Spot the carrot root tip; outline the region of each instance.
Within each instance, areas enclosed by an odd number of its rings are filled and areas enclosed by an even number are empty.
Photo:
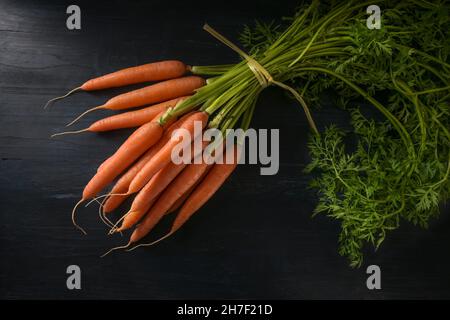
[[[81,87],[78,87],[71,90],[67,93],[65,95],[53,98],[47,101],[48,102],[44,105],[44,109],[45,109],[53,102],[64,98],[68,96],[73,93],[82,89]]]
[[[114,225],[113,224],[105,215],[103,211],[103,205],[105,201],[107,198],[105,197],[102,202],[101,202],[97,200],[98,204],[99,202],[99,206],[98,213],[99,217],[104,224],[108,227],[110,228]]]
[[[112,248],[102,255],[100,257],[102,258],[106,256],[112,252],[117,250],[124,249],[125,249],[131,245],[131,242],[129,242],[129,243],[123,246],[120,246]]]
[[[72,222],[74,226],[78,229],[85,235],[87,235],[86,231],[80,226],[77,223],[75,217],[76,210],[79,205],[84,201],[84,199],[80,199],[74,207],[72,211]]]
[[[137,248],[142,247],[146,247],[155,245],[165,239],[171,236],[171,235],[175,232],[171,231],[169,233],[162,237],[150,243],[146,243],[137,245],[135,247],[125,250],[125,251],[129,252],[135,250]]]
[[[108,235],[111,235],[117,232],[120,232],[122,234],[121,232],[123,231],[123,226],[119,227],[118,228],[118,224],[122,221],[129,215],[134,211],[129,211],[121,217],[112,227],[108,233]]]
[[[98,106],[87,110],[82,113],[77,117],[65,126],[68,127],[72,125],[79,120],[85,115],[93,111],[104,108],[103,106]]]
[[[74,131],[68,131],[64,132],[56,133],[50,136],[52,138],[57,137],[55,136],[59,136],[71,134],[76,134],[88,131],[88,128],[83,129]]]
[[[96,197],[90,200],[85,206],[86,207],[87,207],[92,203],[96,201],[98,202],[98,199],[105,198],[109,196],[124,196],[128,194],[124,193],[115,193],[117,194],[112,193],[108,193]]]

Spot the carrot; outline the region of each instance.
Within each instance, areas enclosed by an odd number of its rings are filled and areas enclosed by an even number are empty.
[[[175,232],[199,209],[213,196],[235,169],[238,163],[239,154],[239,148],[234,147],[234,160],[232,164],[226,163],[216,163],[197,188],[193,191],[180,210],[173,224],[169,234],[173,234]]]
[[[126,173],[122,175],[120,179],[116,183],[109,194],[112,194],[108,197],[103,206],[103,212],[108,213],[114,210],[129,197],[126,195],[129,185],[129,184],[137,173],[153,155],[151,151],[154,151],[152,147],[132,166],[128,169]]]
[[[189,195],[201,180],[201,177],[196,183],[175,202],[169,209],[165,214],[165,215],[169,215],[169,214],[174,212],[177,210],[178,210],[188,197]]]
[[[159,140],[163,132],[162,126],[157,121],[152,121],[140,127],[126,140],[113,156],[113,160],[108,161],[100,171],[96,173],[86,186],[84,189],[82,199],[88,199],[94,197],[98,193],[141,155]]]
[[[146,87],[121,94],[110,99],[105,104],[90,109],[84,112],[66,126],[71,125],[77,121],[86,114],[95,110],[102,109],[121,110],[164,101],[175,98],[191,94],[197,89],[201,87],[205,84],[205,80],[203,78],[196,76],[187,76],[185,77],[169,80],[151,85]]]
[[[186,164],[175,164],[171,162],[154,175],[151,179],[137,195],[134,200],[129,211],[125,215],[122,223],[119,229],[115,230],[116,232],[120,232],[129,228],[136,224],[149,209],[157,197],[170,183],[186,166]]]
[[[148,234],[178,199],[194,185],[197,180],[200,179],[209,164],[203,162],[199,164],[189,164],[185,169],[162,194],[158,199],[153,206],[133,232],[130,238],[130,244],[135,243]]]
[[[191,186],[189,190],[182,195],[172,206],[166,213],[166,215],[170,214],[170,213],[174,212],[180,208],[193,191],[196,187],[203,179],[209,171],[209,170],[211,167],[210,165],[205,171],[202,176],[198,179],[195,184]]]
[[[210,199],[236,168],[240,153],[240,148],[234,145],[233,150],[234,160],[232,164],[222,163],[215,163],[206,176],[194,190],[183,205],[174,222],[169,232],[164,236],[150,243],[140,244],[129,250],[133,250],[142,246],[151,246],[169,237],[174,233],[200,208]],[[139,240],[147,234],[161,218],[157,214],[153,219],[149,212],[144,220],[136,229],[131,236],[130,240],[126,246],[111,249],[107,254],[112,251],[121,248],[127,248],[132,244]]]
[[[131,111],[111,116],[100,120],[95,122],[89,127],[90,131],[99,132],[125,128],[136,127],[148,122],[152,120],[159,113],[166,110],[171,107],[175,107],[176,104],[180,101],[185,100],[187,96],[177,98],[163,102],[156,105],[145,108],[139,110]]]
[[[97,169],[97,172],[101,170],[107,163],[113,159],[114,155],[114,154],[103,161]],[[163,129],[167,127],[171,128],[173,124],[173,123],[176,119],[175,118],[171,118],[170,120],[163,125]],[[152,121],[158,121],[160,117],[164,114],[166,110],[163,110],[154,117],[153,117]],[[126,191],[125,189],[124,193]],[[174,130],[173,128],[172,131]],[[158,143],[160,142],[159,140]]]
[[[126,168],[132,163],[144,152],[157,142],[162,135],[163,129],[159,122],[152,121],[137,129],[121,146],[116,152],[111,160],[107,160],[103,168],[96,173],[85,187],[83,191],[81,199],[77,202],[72,211],[72,223],[85,234],[87,233],[75,222],[75,213],[78,206],[85,200],[95,197],[99,191],[100,191],[111,182]]]
[[[209,171],[210,170],[212,166],[209,166],[202,176],[199,180],[197,180],[195,184],[191,186],[191,188],[180,197],[172,206],[166,213],[166,215],[170,214],[170,213],[174,212],[180,208],[196,187],[203,179]],[[216,151],[211,156],[216,158],[222,154],[223,150],[223,146],[222,144],[214,149],[216,149]],[[211,163],[213,162],[208,162]]]
[[[157,144],[159,144],[159,140],[158,143],[153,146],[136,162],[125,172],[115,184],[105,202],[103,206],[103,212],[108,213],[114,210],[128,198],[127,191],[130,183],[140,169],[144,166],[146,162],[150,160],[157,151]]]
[[[131,182],[127,193],[130,194],[137,192],[142,189],[145,185],[152,177],[157,172],[171,161],[171,156],[173,148],[181,141],[182,137],[177,138],[171,137],[171,139],[164,145],[152,159],[145,164],[145,165],[138,173]],[[203,129],[206,126],[208,118],[208,114],[204,112],[196,112],[189,116],[186,120],[180,127],[180,129],[186,129],[190,134],[192,139],[194,132],[194,127],[196,122],[200,121]]]
[[[235,169],[237,165],[239,157],[239,151],[237,147],[233,145],[233,150],[234,160],[233,164],[209,164],[209,161],[198,164],[190,164],[163,193],[142,221],[136,228],[132,234],[128,243],[122,246],[112,248],[102,255],[103,257],[116,250],[121,249],[126,249],[147,235],[160,220],[165,215],[173,208],[183,195],[192,190],[194,190],[182,208],[176,220],[178,220],[176,224],[174,223],[169,233],[153,242],[145,244],[140,244],[126,251],[130,251],[142,246],[151,246],[161,241],[170,236],[199,208],[213,195]],[[221,152],[223,149],[215,149]],[[198,187],[195,186],[200,183]]]
[[[186,114],[179,119],[174,123],[167,128],[164,133],[160,140],[145,153],[133,166],[129,168],[127,172],[120,178],[111,191],[111,195],[106,201],[103,208],[104,212],[107,213],[112,211],[118,207],[129,195],[114,195],[119,194],[126,193],[131,182],[136,175],[153,156],[169,141],[173,132],[182,125],[182,123],[192,114]]]
[[[167,108],[174,107],[178,102],[187,98],[189,96],[183,96],[138,110],[126,112],[101,119],[93,123],[87,128],[81,130],[58,133],[52,135],[52,137],[69,134],[74,134],[84,132],[101,132],[134,127],[142,125],[150,121],[161,112],[167,110]]]
[[[114,154],[108,158],[97,168],[97,172],[101,170],[106,164],[114,159],[114,155],[116,154]],[[174,122],[175,122],[176,118],[171,118],[166,121],[162,127],[164,129],[171,126]],[[157,122],[158,122],[160,118],[166,111],[167,110],[162,110],[162,111],[158,113],[155,117],[153,117],[152,121]]]
[[[134,67],[127,68],[92,79],[89,80],[82,85],[81,84],[81,89],[85,91],[90,91],[122,86],[144,82],[167,80],[179,77],[186,73],[188,67],[183,62],[175,60],[167,60],[158,62],[150,63]]]
[[[46,103],[45,108],[52,102],[66,97],[74,92],[81,90],[86,91],[91,91],[134,84],[142,82],[167,80],[179,77],[186,73],[191,68],[180,61],[174,60],[167,60],[124,69],[95,78],[88,80],[80,86],[70,91],[66,94],[60,97],[53,98]]]
[[[112,156],[109,157],[103,161],[97,169],[97,172],[101,170],[109,161],[112,161],[110,160],[114,157]]]
[[[128,229],[138,222],[145,214],[148,211],[158,195],[170,184],[187,165],[183,163],[177,164],[170,162],[164,168],[157,172],[143,188],[138,193],[133,202],[129,211],[124,215],[124,219],[120,228],[115,231],[119,232]],[[201,155],[196,154],[195,143],[193,143],[191,147],[191,154],[193,158]],[[202,141],[202,148],[200,152],[209,144],[207,141]],[[201,140],[201,137],[196,138]]]

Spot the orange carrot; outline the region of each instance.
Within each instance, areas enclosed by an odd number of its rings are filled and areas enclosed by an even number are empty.
[[[131,111],[115,115],[99,120],[94,123],[89,127],[89,131],[93,131],[97,132],[106,131],[125,128],[136,127],[148,122],[152,120],[159,113],[163,111],[167,110],[167,108],[174,107],[180,101],[184,100],[188,97],[185,96],[160,103],[156,105],[145,108],[139,110]]]
[[[182,125],[182,124],[192,113],[185,115],[179,119],[174,123],[167,128],[164,133],[160,140],[145,153],[133,166],[129,168],[127,172],[120,178],[111,191],[111,194],[119,194],[126,193],[131,182],[136,175],[153,156],[169,141],[173,132]],[[103,208],[104,212],[107,213],[112,211],[118,207],[129,195],[111,195],[106,201]]]
[[[173,234],[200,208],[211,198],[230,175],[236,168],[238,161],[240,148],[234,147],[234,163],[231,164],[223,163],[224,164],[216,163],[197,188],[193,192],[186,201],[182,207],[173,224],[169,234]]]
[[[213,166],[209,166],[202,176],[195,184],[191,186],[191,188],[180,197],[166,213],[166,215],[167,215],[179,209],[194,190],[196,187],[203,179],[207,174],[211,168]],[[223,145],[221,144],[220,146],[216,147],[214,153],[209,156],[211,156],[216,158],[222,154],[223,152]],[[212,163],[215,162],[215,158],[213,161],[208,163]]]
[[[162,194],[158,199],[153,206],[133,232],[130,238],[130,243],[134,243],[138,241],[149,233],[165,214],[182,195],[189,190],[191,186],[195,184],[197,180],[199,180],[209,165],[208,163],[203,162],[199,164],[189,164],[185,169]]]
[[[163,129],[159,123],[155,121],[152,121],[140,127],[126,140],[113,156],[113,160],[107,162],[103,168],[95,174],[93,178],[89,182],[84,189],[82,199],[86,200],[95,196],[125,169],[131,164],[148,149],[160,139],[163,132]]]
[[[122,231],[131,227],[141,219],[150,208],[156,198],[178,175],[187,165],[183,163],[177,164],[171,162],[164,167],[164,168],[157,172],[143,188],[138,193],[133,202],[129,211],[125,215],[121,227],[117,231]],[[191,152],[192,158],[203,156],[196,154],[195,145],[194,142],[191,147]],[[205,147],[209,144],[207,141],[203,141],[201,150],[197,150],[202,152]],[[201,136],[196,139],[200,140]]]
[[[145,164],[148,161],[153,157],[155,149],[154,150],[152,146],[135,164],[128,169],[126,173],[122,175],[118,181],[115,184],[110,193],[113,194],[108,197],[103,206],[103,212],[108,213],[114,210],[124,201],[128,198],[128,195],[117,195],[120,194],[126,194],[130,183],[137,173]]]
[[[133,248],[134,249],[140,246],[151,246],[170,236],[174,233],[200,208],[210,199],[235,169],[238,163],[240,148],[233,146],[234,161],[230,164],[226,163],[215,163],[205,177],[188,198],[181,208],[169,232],[164,236],[153,242],[146,244],[141,244]],[[146,216],[143,221],[135,230],[132,234],[129,242],[126,247],[138,241],[150,232],[152,228],[156,225],[165,213],[161,213],[162,209],[158,210],[157,206],[160,201],[167,201],[172,205],[177,201],[168,201],[170,199],[163,199],[165,192]],[[184,189],[180,188],[181,192],[185,192],[190,188]],[[181,174],[179,178],[181,179]]]
[[[134,127],[142,125],[154,119],[155,116],[171,107],[175,107],[178,102],[187,98],[189,96],[184,96],[167,101],[138,110],[125,112],[104,118],[97,121],[92,124],[87,128],[75,131],[68,131],[52,135],[52,137],[61,135],[81,133],[82,132],[101,132]]]
[[[205,171],[201,177],[191,186],[189,190],[182,195],[172,206],[166,213],[166,215],[170,214],[170,213],[174,212],[180,208],[193,191],[196,187],[203,179],[209,171],[209,170],[211,167],[210,165]]]
[[[70,91],[65,95],[51,99],[46,103],[45,108],[52,102],[66,97],[74,92],[82,90],[85,91],[91,91],[134,84],[142,82],[157,81],[166,80],[176,78],[181,76],[191,69],[190,67],[185,65],[183,62],[174,60],[167,60],[124,69],[95,78],[88,80],[80,86]]]
[[[142,105],[160,102],[194,93],[194,90],[206,84],[203,78],[196,76],[189,76],[185,77],[169,80],[119,95],[107,101],[102,107],[106,109],[119,110],[142,106]]]
[[[114,157],[112,156],[109,157],[103,161],[97,169],[97,172],[101,170],[109,161],[112,161],[110,160]]]
[[[81,89],[87,91],[99,90],[108,88],[117,87],[144,82],[165,80],[179,77],[186,73],[188,67],[183,62],[174,60],[165,61],[150,63],[134,67],[127,68],[92,79],[89,80],[82,85],[81,84]]]
[[[127,193],[130,194],[137,192],[142,189],[145,185],[157,172],[171,161],[172,151],[177,144],[181,142],[182,138],[181,136],[177,138],[172,137],[155,155],[151,160],[147,162],[143,168],[142,168],[131,182]],[[190,133],[191,139],[194,134],[194,127],[196,122],[200,121],[203,129],[206,126],[208,118],[208,114],[204,112],[196,112],[189,116],[183,123],[180,127],[180,129],[185,129]]]
[[[120,228],[115,231],[119,232],[128,229],[137,223],[149,209],[158,196],[186,166],[186,164],[175,164],[171,162],[154,175],[151,179],[137,195],[134,200],[129,211],[125,215]]]
[[[102,163],[100,165],[97,169],[97,172],[101,170],[107,163],[113,159],[114,155],[113,153],[113,155],[109,157]],[[176,119],[175,118],[171,118],[170,120],[163,125],[163,129],[165,129],[167,127],[171,128],[173,124],[173,123]],[[166,110],[164,110],[160,112],[153,117],[152,121],[158,121],[160,117],[164,114]],[[161,140],[161,138],[159,142],[158,140],[158,144]],[[173,128],[172,131],[174,130]],[[124,192],[127,190],[123,191]]]
[[[139,89],[122,94],[112,98],[102,105],[90,109],[84,112],[66,126],[70,126],[86,114],[92,111],[100,109],[120,110],[127,109],[160,102],[179,97],[191,94],[197,89],[201,87],[205,84],[205,80],[203,78],[196,76],[188,76],[158,83]]]

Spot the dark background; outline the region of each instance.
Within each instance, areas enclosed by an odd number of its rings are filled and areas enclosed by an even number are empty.
[[[97,93],[78,93],[56,104],[48,111],[42,109],[44,102],[77,86],[89,78],[129,66],[164,59],[181,59],[191,65],[238,62],[238,56],[200,29],[205,21],[234,41],[243,24],[250,24],[256,19],[269,20],[292,14],[297,1],[226,1],[222,3],[186,1],[130,1],[86,2],[0,0],[0,298],[65,299],[87,298],[152,299],[224,298],[307,299],[450,298],[450,260],[449,256],[450,222],[448,209],[443,210],[440,220],[431,222],[429,230],[422,230],[407,223],[388,236],[378,253],[368,248],[363,266],[359,269],[350,269],[346,260],[337,254],[338,223],[324,216],[310,218],[317,198],[307,187],[309,178],[301,172],[308,161],[306,145],[309,130],[301,108],[279,89],[269,88],[261,95],[252,125],[256,128],[280,128],[280,146],[281,166],[277,176],[259,176],[259,166],[241,166],[215,196],[176,236],[152,248],[114,254],[102,259],[98,256],[111,246],[127,242],[125,238],[107,238],[105,228],[99,221],[94,207],[80,209],[78,219],[89,235],[83,236],[71,226],[70,213],[83,188],[101,161],[113,152],[130,131],[101,134],[83,134],[78,136],[50,139],[50,134],[64,130],[64,125],[88,107],[97,105],[125,90],[109,90]],[[329,105],[313,113],[320,128],[332,122],[344,125],[348,117],[345,113]],[[82,272],[82,291],[66,290],[66,267],[72,264],[80,265]],[[71,31],[66,28],[66,9],[69,4],[79,4],[82,12],[82,30]],[[370,291],[366,288],[366,266],[378,264],[382,270],[382,290]],[[91,113],[76,126],[81,129],[110,111]]]

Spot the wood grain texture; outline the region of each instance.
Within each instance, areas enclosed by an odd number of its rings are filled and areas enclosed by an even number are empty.
[[[214,1],[207,2],[139,1],[77,2],[82,11],[82,30],[70,31],[65,28],[66,8],[72,2],[56,1],[0,1],[0,253],[0,298],[117,299],[259,298],[290,299],[450,298],[450,260],[449,256],[450,228],[449,210],[444,208],[440,220],[432,222],[428,230],[422,230],[405,223],[395,232],[391,234],[378,252],[368,249],[363,268],[356,270],[349,268],[346,260],[337,254],[338,223],[325,217],[310,218],[317,198],[307,187],[308,179],[302,172],[308,158],[306,147],[308,126],[299,106],[278,89],[269,87],[260,97],[253,124],[254,128],[280,128],[281,168],[277,176],[260,176],[258,166],[241,166],[218,193],[177,235],[155,247],[99,259],[99,255],[111,246],[125,242],[125,238],[108,238],[93,207],[79,210],[79,222],[89,233],[84,237],[70,225],[70,212],[85,184],[99,165],[126,137],[130,131],[49,139],[50,134],[63,130],[66,123],[88,107],[94,106],[127,89],[117,89],[91,94],[76,94],[44,111],[42,107],[46,100],[77,86],[88,78],[128,66],[164,59],[181,59],[190,64],[212,64],[238,61],[238,57],[202,30],[205,21],[234,40],[241,27],[258,19],[269,20],[292,14],[296,1],[255,1],[218,4]],[[330,105],[313,113],[320,128],[331,122],[345,125],[348,116]],[[367,291],[365,267],[376,263],[382,267],[382,291]],[[82,270],[82,291],[66,290],[66,266],[78,264]],[[110,111],[92,113],[77,125],[81,129]]]

